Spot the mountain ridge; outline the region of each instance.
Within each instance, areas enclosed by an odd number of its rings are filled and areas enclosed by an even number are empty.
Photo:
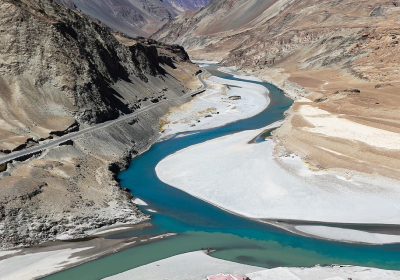
[[[166,0],[162,1],[158,0],[100,0],[96,1],[84,0],[54,0],[58,3],[68,8],[79,12],[110,28],[115,31],[121,32],[129,36],[134,37],[138,36],[149,37],[170,20],[178,15],[182,12],[189,9],[198,9],[208,4],[209,0]]]

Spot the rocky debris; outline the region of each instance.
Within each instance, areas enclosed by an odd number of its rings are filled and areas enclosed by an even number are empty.
[[[316,99],[313,101],[316,103],[320,103],[330,100],[326,97],[321,97]]]
[[[356,96],[360,95],[361,91],[362,90],[356,89],[346,89],[344,90],[336,91],[331,95],[338,96],[342,95],[349,96]],[[325,100],[321,100],[324,101],[328,100],[328,98],[326,96],[321,98]],[[318,103],[317,101],[316,103]]]
[[[389,83],[385,83],[387,84],[379,84],[375,85],[375,89],[380,89],[388,87],[393,87],[393,85]]]
[[[362,92],[358,89],[347,89],[342,92],[350,93],[354,93],[358,94]]]
[[[231,96],[229,97],[228,98],[228,99],[233,100],[241,100],[242,99],[241,96]]]

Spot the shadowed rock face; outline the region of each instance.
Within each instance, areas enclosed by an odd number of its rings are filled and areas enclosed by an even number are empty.
[[[188,56],[182,47],[160,43],[150,39],[133,39],[117,34],[111,34],[108,29],[50,0],[1,0],[0,5],[0,156],[23,145],[35,145],[40,141],[79,129],[89,125],[115,118],[151,104],[151,100],[162,100],[181,96],[196,79],[193,74],[200,69],[191,63]],[[12,162],[0,167],[0,216],[0,248],[33,244],[52,239],[64,232],[72,237],[82,236],[86,230],[118,222],[139,222],[148,217],[139,212],[131,201],[131,195],[119,187],[113,175],[116,166],[123,167],[131,157],[148,148],[158,133],[158,118],[166,113],[170,104],[166,103],[133,120],[125,121],[74,140],[64,145],[24,159],[20,162]],[[128,213],[122,209],[131,209]]]

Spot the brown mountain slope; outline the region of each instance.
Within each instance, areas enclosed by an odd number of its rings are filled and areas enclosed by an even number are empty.
[[[288,150],[294,151],[318,168],[344,168],[371,173],[376,173],[400,179],[400,151],[381,145],[379,140],[360,136],[361,131],[375,131],[368,128],[378,128],[382,135],[388,132],[400,133],[400,117],[398,111],[400,105],[399,86],[400,78],[398,68],[400,57],[399,53],[400,25],[399,19],[400,1],[365,1],[337,0],[331,1],[301,0],[278,0],[264,1],[248,0],[236,1],[213,1],[206,8],[191,16],[179,17],[156,33],[154,38],[183,45],[195,59],[222,60],[222,65],[235,66],[251,72],[279,86],[297,98],[308,94],[306,99],[297,101],[287,122],[276,134]],[[324,121],[319,122],[316,112],[327,115]],[[337,122],[347,127],[332,129]],[[316,107],[325,111],[315,111]]]
[[[54,0],[57,2],[73,10],[78,11],[100,22],[115,31],[121,32],[130,36],[140,36],[149,37],[171,19],[175,17],[182,12],[186,10],[196,10],[208,4],[209,0],[166,0],[162,1],[158,0],[99,0],[95,1],[89,0]]]
[[[148,37],[156,31],[169,20],[179,14],[179,11],[170,5],[158,0],[99,0],[95,1],[89,0],[57,0],[55,1],[69,8],[80,12],[100,22],[115,31],[122,32],[130,36],[141,36]]]
[[[171,46],[145,39],[134,39],[118,36],[119,41],[106,29],[80,15],[49,0],[0,0],[0,124],[0,157],[16,149],[45,142],[60,135],[123,115],[165,99],[177,97],[199,85],[194,75],[198,68],[191,63],[185,51],[180,46]],[[170,104],[166,103],[133,119],[127,120],[84,135],[60,146],[30,157],[1,166],[0,179],[0,248],[33,244],[61,236],[75,237],[84,235],[87,230],[119,222],[137,222],[148,218],[136,210],[129,193],[121,189],[115,180],[114,173],[133,156],[147,149],[158,136],[158,118],[167,112]]]

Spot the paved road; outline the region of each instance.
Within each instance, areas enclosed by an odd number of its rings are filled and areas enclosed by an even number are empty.
[[[20,157],[38,152],[47,149],[55,147],[67,141],[78,137],[84,134],[98,130],[121,121],[126,120],[132,117],[149,110],[155,107],[170,101],[182,99],[201,93],[207,89],[207,85],[200,74],[197,76],[203,85],[201,89],[195,91],[184,95],[180,97],[162,101],[157,103],[152,104],[144,108],[142,108],[130,114],[122,116],[120,118],[95,125],[85,129],[76,132],[70,133],[59,138],[52,140],[49,142],[20,151],[13,152],[7,155],[0,158],[0,164],[5,163]]]

